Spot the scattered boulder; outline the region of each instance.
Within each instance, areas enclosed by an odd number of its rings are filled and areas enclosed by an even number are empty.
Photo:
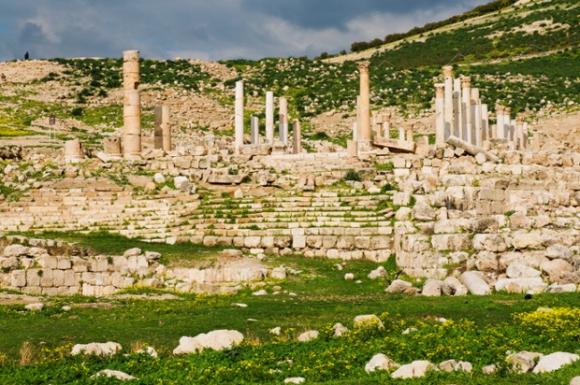
[[[391,377],[397,379],[401,379],[420,378],[425,376],[429,370],[436,368],[431,362],[423,360],[413,361],[412,363],[401,366],[396,371],[391,374]]]
[[[158,357],[158,353],[157,352],[153,347],[149,346],[142,348],[134,352],[136,354],[140,354],[147,355],[151,357],[156,358]]]
[[[459,361],[452,359],[439,363],[438,367],[441,371],[448,372],[465,372],[470,373],[473,369],[472,363],[464,361]]]
[[[264,289],[261,289],[252,293],[253,296],[265,296],[269,293]]]
[[[487,295],[491,294],[491,289],[487,283],[483,278],[482,273],[474,271],[467,271],[462,274],[460,278],[462,282],[467,288],[470,293],[474,295]]]
[[[301,377],[289,377],[284,380],[284,384],[302,384],[305,382],[305,378]]]
[[[109,378],[113,378],[122,381],[129,381],[136,380],[137,378],[121,371],[106,369],[105,369],[98,372],[94,375],[93,374],[92,378],[106,377]]]
[[[400,294],[404,293],[409,289],[413,288],[412,284],[408,282],[403,280],[398,279],[396,280],[395,280],[387,287],[385,291],[388,293],[393,294]]]
[[[518,278],[508,279],[510,278],[499,279],[495,284],[495,291],[506,291],[510,293],[527,293],[536,294],[540,293],[545,292],[548,285],[539,277],[533,278]]]
[[[365,366],[365,372],[370,373],[377,371],[388,371],[399,368],[398,364],[385,355],[380,353],[373,356],[369,362]]]
[[[498,369],[496,365],[492,364],[491,365],[487,365],[483,367],[482,368],[482,373],[488,375],[490,375],[496,373]]]
[[[542,274],[539,271],[520,262],[513,262],[507,267],[506,273],[509,278],[531,278],[538,277]]]
[[[4,256],[8,258],[13,257],[19,257],[27,255],[29,251],[29,248],[19,244],[12,244],[5,247],[3,252]]]
[[[190,187],[190,183],[187,177],[183,176],[176,176],[174,179],[174,185],[177,191],[178,190],[184,192],[188,191]]]
[[[272,279],[284,280],[287,276],[287,273],[285,267],[277,267],[273,269],[272,270],[270,275]]]
[[[425,282],[421,295],[431,297],[437,297],[441,296],[442,292],[443,282],[439,280],[429,279]]]
[[[372,280],[383,278],[387,275],[387,271],[386,270],[383,266],[379,266],[368,274],[368,278]]]
[[[535,367],[537,362],[543,355],[543,354],[535,352],[522,351],[520,352],[511,354],[506,358],[506,362],[510,365],[513,371],[517,373],[526,373],[530,371]]]
[[[173,354],[189,354],[201,352],[205,349],[210,349],[219,351],[232,348],[240,344],[244,338],[243,334],[234,330],[216,330],[205,334],[204,333],[200,334],[195,337],[181,337],[179,341],[179,346],[173,350]]]
[[[31,303],[26,305],[25,304],[25,309],[32,312],[39,312],[43,310],[44,306],[44,304],[42,303]]]
[[[571,283],[572,284],[553,284],[549,286],[547,291],[550,293],[573,293],[577,291],[577,288],[575,284]]]
[[[82,354],[87,355],[91,355],[103,357],[108,357],[112,356],[116,354],[122,350],[122,346],[118,343],[112,342],[108,342],[104,343],[98,343],[80,344],[74,345],[71,351],[71,355],[74,356]]]
[[[269,330],[269,332],[271,335],[280,336],[281,334],[281,327],[278,326],[278,327],[273,328]]]
[[[309,342],[314,340],[318,338],[320,333],[316,330],[311,330],[301,333],[296,339],[300,342]]]
[[[353,273],[347,273],[344,275],[344,279],[348,281],[350,281],[354,280],[355,277]]]
[[[132,248],[127,250],[126,250],[123,255],[126,257],[133,257],[138,256],[142,254],[142,250],[139,248]]]
[[[354,318],[354,328],[373,328],[384,329],[384,325],[378,316],[373,314],[369,315],[359,315]]]
[[[451,276],[446,278],[443,282],[442,291],[445,295],[459,296],[468,295],[468,289],[456,278]]]
[[[336,337],[341,337],[345,335],[350,330],[341,323],[337,323],[333,325],[333,336]]]
[[[532,371],[536,374],[552,372],[558,370],[564,366],[568,365],[580,360],[580,356],[576,354],[569,353],[563,352],[558,352],[540,357],[539,361]]]

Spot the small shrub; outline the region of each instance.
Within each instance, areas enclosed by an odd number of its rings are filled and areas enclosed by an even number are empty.
[[[344,178],[344,180],[349,181],[356,181],[360,182],[362,179],[361,175],[357,172],[354,170],[349,170],[346,174]]]

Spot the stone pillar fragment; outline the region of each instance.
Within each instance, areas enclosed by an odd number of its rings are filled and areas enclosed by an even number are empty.
[[[454,105],[453,110],[455,111],[454,118],[454,127],[453,136],[460,138],[462,138],[463,124],[462,104],[462,100],[461,79],[457,78],[458,79],[454,79],[453,86],[453,103]]]
[[[243,81],[237,81],[235,91],[235,129],[234,148],[235,152],[239,152],[244,143],[244,85]]]
[[[298,154],[302,153],[301,131],[301,126],[299,121],[295,120],[293,124],[293,134],[294,138],[293,145],[293,150],[294,154]]]
[[[358,120],[359,136],[358,140],[362,142],[370,142],[372,138],[370,123],[370,93],[369,70],[369,62],[360,62],[358,68],[359,68],[360,84],[360,96]]]
[[[279,100],[279,138],[283,145],[288,145],[288,103],[286,97],[280,97]]]
[[[266,102],[265,109],[266,125],[265,129],[266,141],[269,144],[273,144],[274,140],[274,97],[273,92],[269,91],[266,94]]]
[[[103,149],[104,153],[112,157],[122,157],[122,151],[121,140],[119,137],[113,136],[115,137],[108,137],[103,139]]]
[[[251,141],[252,145],[259,145],[260,143],[259,122],[259,118],[255,116],[251,116]]]
[[[445,147],[445,127],[446,123],[445,108],[445,84],[435,84],[436,89],[435,108],[436,113],[435,124],[435,132],[436,130],[435,139],[435,143],[438,148]]]
[[[462,104],[463,122],[462,139],[468,143],[473,144],[472,133],[472,125],[473,121],[472,117],[471,98],[471,79],[466,76],[462,78]]]
[[[139,51],[133,50],[123,52],[123,76],[124,98],[123,121],[124,121],[123,132],[123,154],[125,158],[135,158],[140,156],[141,152],[141,115],[139,85],[140,80],[139,65]]]
[[[446,140],[449,136],[453,134],[454,118],[454,104],[453,81],[453,66],[443,66],[444,88],[444,113],[445,131],[444,140]]]
[[[504,124],[504,108],[500,104],[496,104],[496,136],[494,136],[498,139],[505,139]]]
[[[172,145],[171,136],[170,118],[169,107],[166,105],[155,107],[155,118],[154,141],[154,148],[158,149],[162,149],[166,152],[172,151],[171,150]]]
[[[64,158],[66,163],[78,163],[84,159],[84,154],[80,140],[76,139],[65,141],[64,148]]]
[[[482,128],[483,136],[483,140],[488,140],[492,139],[492,135],[491,130],[489,124],[489,113],[487,104],[482,104],[481,107]]]

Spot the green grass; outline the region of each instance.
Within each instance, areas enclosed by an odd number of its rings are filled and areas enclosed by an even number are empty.
[[[364,365],[375,353],[383,352],[402,364],[421,358],[437,362],[452,358],[471,361],[477,370],[489,363],[502,363],[507,350],[563,351],[576,352],[580,336],[580,324],[574,318],[538,324],[525,324],[513,314],[533,311],[540,307],[579,308],[580,300],[577,294],[539,295],[527,300],[522,295],[507,295],[428,298],[385,294],[384,288],[401,273],[392,257],[382,265],[388,270],[388,278],[372,281],[366,276],[378,264],[365,261],[348,261],[340,271],[334,266],[339,262],[325,259],[270,256],[266,262],[272,266],[284,265],[300,272],[282,281],[266,282],[268,293],[275,286],[281,286],[282,294],[255,297],[248,288],[233,296],[203,296],[176,294],[176,299],[160,301],[130,299],[56,298],[48,300],[48,306],[40,313],[25,312],[22,305],[0,306],[0,382],[4,384],[79,384],[92,383],[88,378],[97,371],[105,368],[122,370],[138,377],[141,384],[277,384],[291,376],[305,376],[310,384],[395,384],[385,373],[369,375],[364,372]],[[196,246],[187,244],[169,245],[148,244],[105,233],[83,235],[73,234],[43,233],[43,237],[74,241],[103,253],[119,253],[132,246],[165,253],[165,258],[176,260],[189,257]],[[442,384],[458,383],[466,385],[517,384],[563,384],[580,366],[576,364],[555,373],[539,377],[531,375],[517,376],[503,370],[495,376],[432,373],[425,382],[406,380],[406,384]],[[223,328],[240,330],[247,338],[242,346],[227,352],[209,352],[189,357],[173,357],[171,353],[181,337]],[[118,356],[110,359],[72,358],[67,356],[72,344],[114,340],[121,343],[127,353],[133,343],[143,342],[154,346],[161,355],[159,359],[137,356]],[[350,328],[356,314],[379,314],[387,326],[384,331],[357,331],[342,340],[329,336],[330,325],[341,322]],[[307,329],[319,329],[323,336],[315,342],[304,344],[294,342],[295,336]],[[34,352],[30,366],[19,366],[19,348],[28,341]],[[268,329],[281,326],[284,333],[279,337],[269,335]],[[417,327],[418,331],[409,335],[401,334],[408,327]],[[346,272],[355,274],[355,281],[344,281]],[[134,289],[127,292],[139,294],[158,291]],[[60,308],[64,304],[73,304],[73,309],[67,313]],[[435,321],[440,316],[452,321],[444,324]],[[115,382],[100,379],[94,383],[111,384]],[[248,308],[236,307],[235,303],[246,303]],[[95,302],[101,307],[82,305]],[[294,364],[283,363],[290,358]]]
[[[56,239],[77,244],[91,249],[98,253],[113,255],[121,255],[125,250],[136,247],[141,248],[142,250],[158,252],[162,254],[162,263],[171,265],[186,264],[192,261],[202,260],[214,257],[225,247],[217,246],[211,247],[189,243],[177,243],[173,245],[162,243],[154,243],[146,242],[135,239],[130,239],[123,236],[106,232],[97,232],[85,234],[79,233],[51,232],[43,232],[41,233],[24,233],[24,235],[37,238]]]

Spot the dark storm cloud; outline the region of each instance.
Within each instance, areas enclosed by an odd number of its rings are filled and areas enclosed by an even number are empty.
[[[119,56],[122,49],[139,48],[144,56],[161,58],[186,57],[213,59],[242,57],[255,58],[267,56],[316,55],[323,51],[333,52],[348,48],[353,41],[368,40],[394,32],[402,32],[414,26],[441,19],[462,12],[486,0],[237,0],[0,0],[0,59],[10,59],[21,56],[27,49],[35,57],[93,56]]]

